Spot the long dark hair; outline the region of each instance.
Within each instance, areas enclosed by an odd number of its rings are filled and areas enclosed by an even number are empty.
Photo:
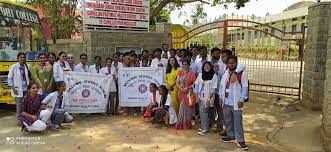
[[[211,62],[207,61],[203,63],[202,70],[202,79],[205,80],[211,80],[213,78],[214,74],[215,73]],[[204,67],[207,63],[210,67],[210,71],[206,72],[204,69]]]
[[[165,94],[160,98],[162,99],[161,104],[162,105],[164,106],[166,103],[168,95],[168,90],[165,85],[160,85],[159,87],[159,91],[162,90],[164,90]]]
[[[28,86],[27,87],[28,92],[32,87],[35,83],[37,86],[38,86],[36,82],[30,82]]]
[[[59,91],[59,88],[63,85],[65,85],[65,82],[63,81],[59,81],[57,82],[56,83],[56,90]]]
[[[179,66],[179,64],[176,58],[175,57],[171,57],[168,59],[168,63],[166,69],[166,74],[171,73],[172,67],[170,63],[170,59],[174,59],[175,61],[175,69],[176,71]]]

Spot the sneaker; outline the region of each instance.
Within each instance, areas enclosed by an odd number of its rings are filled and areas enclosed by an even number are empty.
[[[59,131],[60,130],[60,126],[56,124],[52,124],[51,127],[52,131],[53,130]]]
[[[234,139],[226,137],[225,138],[221,138],[221,141],[224,143],[234,142]]]
[[[202,128],[199,128],[198,131],[199,132],[203,131]]]
[[[204,130],[200,131],[199,130],[198,134],[204,136],[208,135],[208,131]]]
[[[237,146],[243,150],[248,150],[248,146],[244,143],[246,142],[239,142],[238,141]]]
[[[219,135],[225,137],[227,137],[227,133],[225,132],[219,132]]]

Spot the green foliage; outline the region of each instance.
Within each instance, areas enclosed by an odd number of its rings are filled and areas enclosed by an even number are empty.
[[[150,0],[150,17],[151,23],[154,23],[155,17],[163,13],[162,10],[168,10],[169,15],[171,13],[170,12],[177,9],[180,10],[181,8],[187,4],[192,3],[196,3],[195,8],[197,9],[193,10],[193,14],[189,17],[191,18],[191,23],[194,24],[199,22],[207,17],[207,15],[203,8],[203,4],[207,4],[213,6],[219,5],[223,5],[225,8],[229,4],[235,4],[236,8],[238,9],[245,6],[245,4],[250,1],[248,0],[199,0]],[[184,14],[181,11],[180,15]],[[184,22],[189,23],[189,20]]]
[[[78,2],[77,0],[26,0],[26,3],[35,6],[42,8],[45,12],[50,22],[50,24],[52,31],[52,36],[53,40],[57,39],[66,38],[70,38],[72,34],[73,34],[81,30],[81,24],[80,16],[77,16],[76,13]]]

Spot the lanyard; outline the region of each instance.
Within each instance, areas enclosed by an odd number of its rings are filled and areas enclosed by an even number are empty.
[[[22,68],[22,66],[19,67],[20,71],[20,72],[22,76],[23,81],[27,81],[27,80],[25,72],[25,68],[24,64]]]

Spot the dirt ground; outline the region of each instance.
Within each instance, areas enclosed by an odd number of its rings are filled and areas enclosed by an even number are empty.
[[[109,117],[101,114],[93,114],[86,116],[77,116],[74,123],[69,125],[65,125],[65,129],[58,131],[47,130],[44,134],[36,133],[23,133],[17,125],[14,114],[14,109],[8,109],[0,108],[0,151],[10,152],[19,151],[33,152],[38,151],[50,151],[59,152],[80,151],[84,152],[97,151],[107,151],[112,152],[121,151],[132,152],[130,151],[153,152],[168,152],[172,151],[189,152],[216,152],[243,151],[236,147],[235,143],[220,143],[220,137],[214,132],[215,128],[212,129],[212,133],[207,136],[201,136],[197,134],[197,125],[191,130],[177,131],[173,128],[159,128],[158,125],[154,126],[148,122],[144,122],[141,116],[135,117],[131,115],[125,116],[122,115]],[[290,142],[294,140],[299,146],[305,144],[315,144],[310,141],[313,137],[307,142],[300,142],[296,137],[295,128],[293,124],[300,123],[301,118],[305,122],[312,122],[306,118],[302,117],[309,115],[319,117],[319,114],[311,113],[309,111],[301,110],[301,107],[296,104],[295,100],[283,98],[262,94],[252,94],[244,112],[244,128],[246,141],[249,147],[249,151],[258,152],[276,152],[281,151],[292,152],[297,152],[296,145]],[[298,124],[297,125],[306,133],[315,131],[317,124],[306,130]],[[311,138],[302,135],[297,137],[300,138]],[[311,146],[302,148],[310,151]],[[282,131],[288,129],[292,134]],[[310,136],[315,135],[312,132]],[[313,117],[310,119],[317,119]],[[30,143],[23,143],[29,141]]]

